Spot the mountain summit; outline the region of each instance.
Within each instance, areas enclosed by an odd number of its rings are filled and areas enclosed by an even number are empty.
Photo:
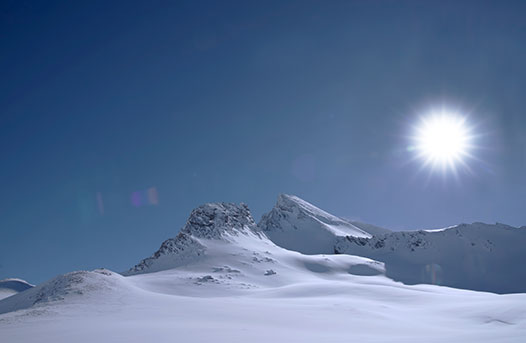
[[[256,224],[247,206],[242,203],[238,205],[231,203],[208,203],[198,207],[192,211],[185,225],[177,236],[164,241],[161,246],[152,256],[145,259],[125,273],[123,275],[130,275],[169,269],[186,264],[204,255],[207,247],[202,240],[224,240],[228,241],[231,237],[243,234],[256,233]]]
[[[199,238],[218,239],[224,238],[225,234],[231,235],[235,235],[255,229],[256,225],[254,220],[247,205],[242,203],[238,205],[231,203],[209,203],[198,207],[192,211],[186,224],[180,232]]]
[[[282,194],[278,196],[277,203],[271,211],[263,216],[258,226],[274,243],[287,249],[298,251],[305,254],[330,254],[334,253],[334,247],[336,242],[336,238],[348,236],[370,238],[372,234],[356,226],[347,220],[334,216],[295,196],[291,195]]]

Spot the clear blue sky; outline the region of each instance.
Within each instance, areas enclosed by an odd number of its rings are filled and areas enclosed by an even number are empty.
[[[121,272],[155,251],[164,239],[175,236],[193,207],[207,201],[247,202],[257,220],[272,207],[279,192],[295,194],[332,213],[395,229],[418,229],[478,221],[526,225],[526,120],[524,92],[526,85],[526,2],[440,1],[301,1],[126,1],[2,2],[0,14],[0,231],[0,277],[21,277],[37,283],[67,271],[105,267]],[[422,169],[407,149],[409,130],[420,114],[440,103],[466,111],[477,135],[476,160],[469,161],[471,173],[461,170],[456,178]]]

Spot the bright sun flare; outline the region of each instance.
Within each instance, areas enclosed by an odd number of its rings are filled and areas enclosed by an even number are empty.
[[[449,113],[441,113],[437,114],[433,114],[423,119],[416,130],[415,142],[418,155],[425,160],[427,164],[434,166],[449,167],[455,170],[455,164],[462,162],[464,157],[468,155],[470,137],[468,128],[466,127],[465,118],[455,114]]]

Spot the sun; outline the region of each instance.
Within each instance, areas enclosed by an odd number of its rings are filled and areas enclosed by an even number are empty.
[[[414,149],[417,153],[417,156],[424,160],[426,164],[435,167],[449,168],[455,170],[457,163],[463,163],[465,158],[469,156],[470,144],[471,137],[470,130],[466,124],[466,118],[458,114],[446,111],[442,111],[438,113],[432,113],[421,118],[420,122],[416,128],[416,133],[414,137]]]

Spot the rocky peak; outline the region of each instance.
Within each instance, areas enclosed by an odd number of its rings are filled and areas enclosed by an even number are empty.
[[[130,275],[169,269],[178,267],[206,255],[207,247],[207,243],[200,239],[225,239],[225,234],[234,236],[256,231],[256,225],[247,205],[242,203],[238,205],[231,203],[207,203],[196,208],[192,211],[185,225],[175,238],[171,238],[163,242],[161,246],[152,256],[145,259],[131,269],[124,273],[124,275]]]
[[[238,205],[231,203],[208,203],[198,207],[192,211],[188,220],[181,232],[199,238],[220,238],[223,233],[227,233],[235,235],[241,232],[254,229],[256,225],[254,220],[247,205],[243,203]]]

